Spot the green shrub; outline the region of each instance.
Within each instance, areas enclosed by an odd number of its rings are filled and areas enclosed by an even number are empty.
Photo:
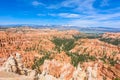
[[[50,54],[47,54],[45,55],[41,58],[37,60],[35,58],[34,62],[34,66],[33,64],[32,69],[39,69],[39,65],[40,67],[44,62],[46,59],[51,59],[50,56]]]
[[[112,66],[113,66],[118,62],[116,60],[109,58],[105,57],[107,56],[105,55],[99,59],[101,60],[105,63],[107,63],[107,62]]]
[[[113,80],[120,80],[120,78],[116,78]]]
[[[107,59],[111,65],[112,66],[114,66],[117,62],[117,61],[109,58]]]
[[[106,42],[111,44],[116,45],[120,44],[120,39],[116,39],[108,38],[100,38],[99,40]]]
[[[93,56],[88,55],[90,54],[80,54],[80,55],[77,53],[69,53],[68,51],[67,55],[71,57],[71,64],[73,64],[73,66],[77,67],[78,63],[81,63],[89,61],[87,60],[93,61],[97,59]]]
[[[55,48],[59,51],[57,52],[64,51],[68,51],[72,49],[75,45],[75,40],[73,39],[63,39],[59,38],[55,38],[51,41],[57,46]]]
[[[79,39],[85,39],[83,38],[94,39],[102,37],[99,35],[101,34],[91,33],[82,33],[78,35],[74,35],[74,37],[73,35],[74,39],[78,40]]]

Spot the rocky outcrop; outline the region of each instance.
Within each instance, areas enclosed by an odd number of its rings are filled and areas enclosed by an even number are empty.
[[[2,66],[4,71],[9,72],[11,72],[25,75],[26,73],[24,69],[24,65],[22,64],[21,55],[18,53],[17,52],[15,57],[12,55],[10,55],[10,56],[7,60],[3,65],[4,66]]]
[[[90,66],[88,66],[87,71],[88,80],[97,80],[98,76],[96,75],[98,74],[97,69],[97,65],[99,64],[95,64],[93,68]]]
[[[49,60],[45,60],[44,65],[43,63],[42,70],[43,74],[49,74],[54,76],[63,80],[70,80],[71,79],[73,74],[74,68],[71,64],[67,63],[62,63],[58,61],[54,60],[50,61]]]
[[[119,70],[114,67],[110,67],[110,69],[115,75],[116,76],[119,78],[120,78],[120,70]]]
[[[17,52],[21,53],[21,56],[23,56],[23,60],[22,60],[24,63],[26,67],[31,68],[34,62],[34,57],[37,57],[33,54],[40,55],[41,56],[45,54],[45,52],[54,52],[54,50],[55,46],[51,40],[55,37],[62,38],[73,38],[73,35],[75,35],[79,34],[79,31],[73,30],[67,30],[63,31],[52,29],[38,29],[28,28],[22,27],[24,28],[9,28],[5,30],[1,31],[0,32],[0,65],[2,65],[4,63],[11,53],[13,53]],[[28,56],[30,57],[25,57]]]
[[[23,66],[21,55],[18,53],[17,52],[15,57],[12,55],[10,55],[10,56],[7,60],[2,66],[0,69],[0,71],[3,71],[9,73],[14,73],[20,75],[27,76],[32,80],[34,80],[35,79],[37,74],[35,70],[33,70],[25,68],[24,64]]]
[[[102,36],[102,38],[109,38],[116,39],[120,39],[120,33],[118,32],[119,33],[114,33],[106,32],[108,33],[104,33]]]
[[[119,53],[119,50],[117,46],[106,43],[101,41],[97,39],[80,39],[76,42],[76,46],[69,52],[74,52],[72,53],[76,52],[80,54],[89,53],[89,55],[92,55],[98,57],[96,58],[102,57],[106,55],[108,59],[110,56],[110,58],[114,58],[114,60],[118,59],[119,61],[120,57],[119,55],[118,57]]]
[[[80,66],[80,64],[79,64],[73,74],[73,79],[76,80],[85,80],[86,78],[86,72],[83,70],[82,69]]]
[[[108,64],[104,64],[100,59],[101,58],[105,58],[117,60],[120,60],[119,49],[120,48],[116,46],[111,44],[106,43],[97,39],[79,39],[79,40],[75,42],[75,46],[71,51],[71,52],[75,52],[79,54],[90,53],[88,54],[97,57],[96,61],[90,61],[84,62],[76,67],[74,67],[71,63],[72,57],[68,56],[64,51],[60,51],[60,53],[59,53],[55,50],[55,46],[57,46],[51,41],[54,37],[63,38],[73,38],[73,35],[75,35],[79,34],[79,32],[74,30],[70,30],[62,31],[47,29],[36,29],[28,28],[22,29],[10,28],[12,29],[8,29],[5,31],[0,31],[0,65],[2,65],[2,67],[0,67],[0,80],[1,80],[1,77],[13,77],[13,80],[35,80],[33,79],[40,80],[73,80],[71,79],[78,80],[104,80],[104,79],[108,80],[112,80],[117,77],[120,78],[120,67],[120,63],[114,64],[116,65],[112,67]],[[36,59],[40,59],[41,57],[45,56],[46,53],[50,53],[50,60],[45,60],[42,66],[39,66],[41,73],[39,73],[35,70],[31,70],[32,65],[34,64],[34,60]],[[118,38],[113,36],[118,36],[115,34],[111,36],[109,35],[103,37]],[[99,58],[100,62],[98,60]],[[102,57],[105,56],[107,57]],[[7,75],[10,74],[12,75]]]
[[[3,66],[3,70],[5,70],[7,72],[15,72],[16,74],[17,70],[16,63],[14,58],[11,54],[10,56],[7,60],[3,65],[2,68]]]
[[[28,69],[24,67],[24,66],[21,62],[22,57],[20,57],[22,56],[18,53],[17,52],[15,57],[11,55],[8,59],[3,65],[0,69],[0,73],[4,73],[2,74],[4,75],[0,74],[1,78],[6,78],[7,76],[5,77],[4,74],[11,74],[10,76],[14,75],[13,76],[13,80],[17,79],[20,80],[35,80],[33,79],[40,80],[73,80],[71,79],[78,80],[104,80],[105,77],[108,80],[112,80],[116,78],[116,77],[120,78],[120,73],[119,73],[120,71],[116,68],[118,68],[118,64],[117,67],[111,67],[100,62],[87,62],[83,64],[80,64],[80,62],[76,68],[71,65],[70,63],[62,62],[58,60],[52,59],[54,60],[45,60],[43,65],[41,67],[41,72],[43,73],[39,73],[35,70]],[[16,77],[19,76],[18,78]],[[9,78],[9,75],[8,76]]]

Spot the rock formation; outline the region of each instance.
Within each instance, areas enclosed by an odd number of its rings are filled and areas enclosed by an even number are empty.
[[[67,63],[62,63],[55,60],[50,61],[46,60],[45,61],[43,65],[43,71],[42,69],[43,74],[42,72],[43,75],[48,74],[52,75],[58,78],[61,77],[59,78],[63,80],[67,80],[71,79],[73,74],[74,68],[71,64]]]
[[[116,33],[114,33],[110,32],[112,33],[108,32],[106,34],[105,32],[102,36],[102,38],[109,38],[116,39],[116,38],[120,39],[120,32]]]
[[[74,60],[69,56],[72,56],[67,54],[67,51],[61,51],[59,52],[55,49],[56,45],[51,41],[54,37],[58,38],[67,39],[75,38],[72,36],[79,34],[79,32],[74,30],[69,30],[63,31],[47,29],[35,29],[29,28],[21,29],[23,28],[18,29],[14,28],[10,28],[3,31],[0,31],[0,65],[2,65],[0,68],[0,80],[3,77],[14,75],[14,79],[12,80],[35,80],[33,79],[40,80],[105,80],[103,79],[109,80],[113,80],[116,78],[120,78],[120,64],[119,59],[120,61],[120,56],[119,52],[120,52],[119,46],[114,45],[101,41],[98,39],[77,39],[79,40],[74,39],[75,41],[75,47],[68,52],[70,52],[78,54],[82,54],[87,53],[91,56],[91,55],[98,59],[94,60],[96,61],[86,61],[80,64],[80,62],[77,67],[78,68],[74,67],[71,63],[71,60]],[[40,59],[46,55],[46,53],[50,53],[50,59],[45,60],[41,61],[43,64],[39,66],[39,70],[41,70],[41,73],[38,72],[38,70],[32,70],[32,66],[34,63],[35,58]],[[103,38],[107,38],[106,37],[114,39],[120,37],[119,34],[110,34],[106,33],[108,34],[103,34]],[[117,60],[117,64],[116,62],[115,65],[105,64],[108,63],[114,63],[115,60]],[[108,59],[113,59],[110,61],[111,60],[106,61],[106,57]],[[7,75],[10,74],[12,75]]]
[[[21,55],[18,53],[17,52],[15,57],[11,55],[10,56],[0,69],[0,71],[10,72],[21,75],[27,76],[33,80],[35,79],[37,74],[35,70],[33,70],[25,68],[22,62]]]
[[[16,72],[17,70],[16,63],[14,58],[11,54],[10,56],[7,60],[3,65],[4,66],[2,66],[5,71],[8,72]]]
[[[24,68],[22,63],[21,58],[19,53],[16,53],[15,59],[14,56],[10,55],[10,56],[7,60],[3,65],[2,67],[3,67],[6,72],[11,72],[20,74],[24,74],[25,76],[25,70],[22,68]]]
[[[82,67],[81,69],[80,64],[78,64],[77,68],[74,72],[73,75],[73,79],[76,80],[84,80],[86,76],[86,74],[84,70],[82,70]]]
[[[21,53],[21,56],[23,56],[23,60],[22,60],[24,63],[26,67],[31,68],[34,62],[33,62],[34,60],[34,56],[35,58],[34,54],[41,56],[46,52],[54,52],[54,50],[55,46],[51,40],[55,37],[62,38],[73,38],[73,35],[75,35],[79,34],[79,32],[75,30],[68,30],[64,31],[49,29],[41,29],[25,28],[11,28],[1,31],[0,32],[0,59],[4,59],[2,60],[0,60],[0,65],[2,65],[4,63],[11,53],[17,52]]]
[[[74,48],[69,51],[71,52],[75,52],[76,54],[76,52],[80,54],[89,53],[89,55],[92,55],[98,57],[96,58],[102,57],[106,55],[108,59],[109,57],[115,59],[113,60],[120,59],[120,56],[118,56],[119,54],[119,50],[117,46],[106,43],[101,41],[97,39],[80,39],[75,43],[77,44]]]

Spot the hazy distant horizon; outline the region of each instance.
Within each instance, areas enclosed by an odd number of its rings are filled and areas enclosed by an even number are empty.
[[[112,27],[106,26],[84,26],[76,25],[62,24],[0,24],[1,28],[3,26],[4,28],[4,26],[8,27],[11,26],[9,27],[15,26],[19,26],[23,27],[28,26],[28,27],[33,26],[56,26],[63,27],[61,26],[68,27],[73,27],[84,28],[88,28],[86,27],[90,28],[94,27],[92,28],[120,28],[119,26]]]

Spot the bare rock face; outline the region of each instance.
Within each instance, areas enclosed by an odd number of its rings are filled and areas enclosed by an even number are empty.
[[[34,80],[36,78],[37,74],[35,70],[28,69],[24,67],[23,63],[22,63],[21,55],[19,53],[16,53],[16,56],[14,57],[11,54],[10,57],[7,59],[7,61],[3,64],[3,66],[0,68],[0,71],[8,72],[10,74],[10,73],[18,74],[19,76],[21,76],[20,78],[22,78],[22,79],[20,79],[21,80],[25,79],[25,80],[29,78],[30,80]],[[28,77],[28,78],[25,77]],[[23,75],[23,76],[22,75]],[[14,80],[14,79],[13,80]],[[19,80],[19,79],[18,80]]]
[[[3,65],[2,68],[3,66],[3,70],[5,70],[7,72],[16,72],[17,70],[16,63],[14,58],[11,54],[10,56],[7,60]]]
[[[71,79],[73,74],[74,68],[70,63],[62,63],[55,60],[49,61],[50,60],[45,60],[44,64],[43,65],[43,69],[42,74],[44,75],[49,74],[58,78],[58,77],[62,80],[70,80]]]
[[[77,44],[74,48],[69,51],[74,53],[75,51],[75,53],[78,52],[79,54],[88,53],[89,53],[89,55],[95,56],[99,58],[99,57],[103,57],[104,55],[104,53],[106,53],[105,56],[106,54],[107,58],[109,57],[114,59],[115,60],[119,59],[118,60],[120,59],[119,50],[120,50],[119,47],[116,46],[111,44],[106,43],[97,39],[80,39],[76,42]],[[115,52],[115,55],[112,54]]]
[[[114,67],[110,67],[110,69],[113,73],[114,72],[115,75],[120,78],[120,70],[118,70],[118,69]]]
[[[35,54],[41,56],[42,56],[42,55],[44,51],[49,52],[54,52],[55,44],[51,41],[54,37],[61,38],[73,38],[73,35],[75,35],[79,34],[79,31],[73,30],[67,30],[63,31],[59,30],[61,31],[54,29],[56,30],[50,29],[40,29],[24,28],[10,28],[2,31],[1,29],[0,34],[0,59],[4,59],[2,60],[0,60],[0,66],[4,63],[11,53],[17,52],[21,53],[21,56],[23,56],[22,60],[24,63],[25,67],[30,68],[31,68],[34,63],[34,60]],[[38,53],[41,52],[41,54]]]
[[[106,32],[108,33],[105,33],[101,36],[104,38],[113,38],[114,39],[119,38],[120,40],[120,33],[119,32],[117,33],[112,33]]]
[[[7,32],[5,31],[0,32],[0,65],[2,65],[2,67],[0,67],[0,79],[3,72],[4,73],[6,78],[6,76],[10,76],[12,75],[8,75],[13,73],[16,74],[12,77],[17,77],[11,80],[33,80],[37,78],[37,80],[73,80],[71,79],[78,80],[104,80],[104,76],[106,79],[107,80],[112,80],[117,77],[120,78],[120,64],[116,64],[115,66],[111,67],[109,65],[105,66],[102,62],[100,65],[100,67],[96,66],[98,65],[93,63],[93,65],[92,66],[88,64],[90,62],[84,62],[82,65],[79,64],[77,68],[73,67],[70,63],[71,59],[65,52],[60,52],[62,53],[53,55],[53,60],[45,60],[42,70],[42,74],[39,74],[34,70],[29,69],[31,68],[31,67],[34,63],[34,57],[38,57],[39,58],[43,56],[44,54],[44,52],[42,51],[53,52],[57,53],[54,51],[55,45],[51,40],[52,39],[55,37],[60,38],[73,38],[73,35],[76,35],[80,33],[77,31],[72,30],[70,31],[62,31],[46,29],[42,30],[30,29],[25,28],[27,29],[20,30],[12,29]],[[120,60],[120,54],[116,54],[120,52],[120,51],[119,47],[100,41],[97,39],[80,39],[76,42],[76,46],[70,51],[73,52],[77,52],[80,54],[85,53],[89,53],[89,54],[99,58],[100,57],[101,58],[102,57],[104,52],[102,51],[105,51],[107,58],[112,58],[115,60]],[[116,34],[118,35],[111,33],[113,34],[106,33],[108,34],[103,35],[103,38],[112,38],[113,40],[117,38],[120,38],[120,33]],[[14,52],[20,52],[15,54],[12,54]],[[113,56],[112,52],[115,52],[115,55]],[[85,63],[87,64],[85,66],[83,65]],[[24,32],[24,33],[22,32],[23,30]],[[38,53],[40,52],[41,54]],[[6,79],[9,80],[11,79]]]
[[[107,80],[113,80],[115,77],[116,75],[119,79],[120,75],[120,71],[117,69],[118,65],[115,66],[117,67],[111,67],[107,65],[103,65],[101,62],[100,66],[98,62],[93,63],[95,62],[86,62],[86,67],[82,67],[84,66],[82,64],[78,64],[77,68],[73,67],[70,63],[62,62],[55,59],[51,60],[45,60],[43,65],[42,66],[42,74],[37,73],[36,70],[34,70],[28,69],[24,67],[21,61],[21,55],[18,53],[17,52],[15,57],[12,56],[12,54],[4,64],[2,67],[4,68],[0,68],[0,72],[5,73],[3,72],[8,72],[4,74],[7,74],[14,73],[15,75],[13,79],[14,80],[16,80],[17,76],[21,76],[17,78],[19,79],[17,80],[104,80],[104,76],[106,79]],[[101,73],[99,72],[100,70],[101,72]],[[0,75],[1,77],[1,73]]]
[[[60,79],[67,80],[71,79],[73,74],[74,68],[71,64],[67,63],[66,65],[65,63],[61,69]]]
[[[73,75],[73,79],[76,80],[84,80],[86,76],[85,70],[84,72],[80,66],[80,64],[76,67],[78,68],[74,71]]]
[[[120,70],[120,64],[116,64],[115,67],[116,69]]]
[[[11,54],[10,56],[7,60],[3,65],[4,66],[2,66],[4,71],[9,72],[11,72],[21,74],[25,74],[25,70],[22,69],[24,68],[22,63],[20,54],[18,53],[16,53],[15,59]]]

